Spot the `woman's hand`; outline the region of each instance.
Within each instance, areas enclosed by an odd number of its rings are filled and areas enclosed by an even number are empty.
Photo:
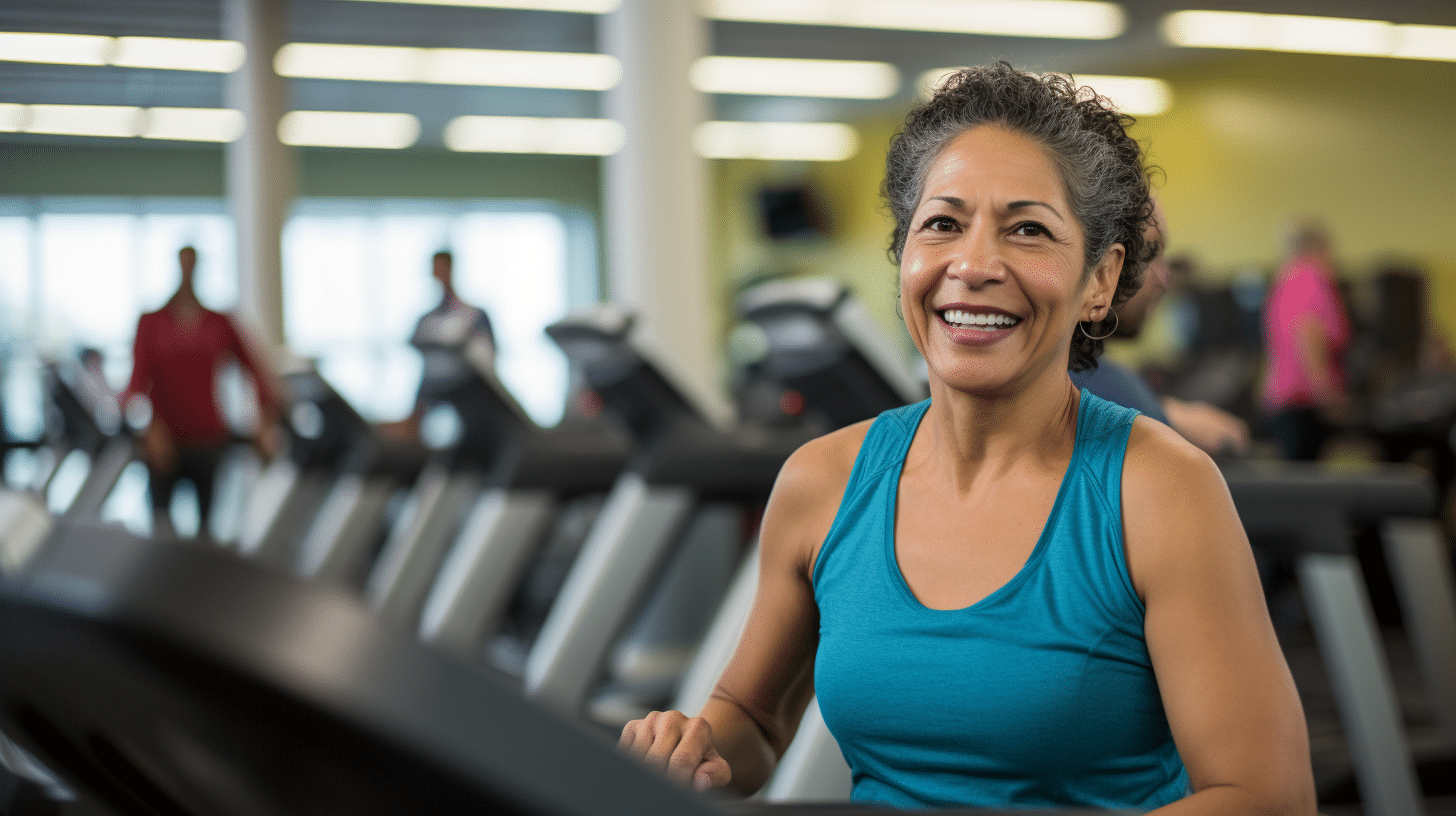
[[[711,724],[702,717],[690,718],[678,711],[651,712],[644,718],[630,722],[624,727],[618,747],[681,784],[703,791],[727,785],[733,777],[729,765],[713,746]]]

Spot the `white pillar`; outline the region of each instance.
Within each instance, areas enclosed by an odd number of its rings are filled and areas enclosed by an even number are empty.
[[[666,352],[663,362],[702,398],[712,402],[719,420],[732,414],[724,395],[717,316],[712,308],[708,284],[708,238],[706,224],[707,168],[690,144],[693,131],[705,118],[706,102],[689,83],[690,66],[707,51],[707,25],[693,3],[682,0],[625,0],[601,21],[602,49],[622,62],[621,84],[604,95],[605,116],[623,124],[626,146],[604,162],[604,218],[611,300],[633,310],[648,335]]]
[[[294,152],[278,140],[278,123],[287,108],[287,82],[274,71],[273,58],[287,38],[287,0],[222,0],[223,36],[242,42],[247,54],[244,66],[228,77],[224,87],[227,106],[241,111],[247,121],[243,136],[225,148],[227,197],[237,230],[240,312],[264,343],[276,348],[284,343],[281,264],[281,233],[295,191],[297,174]]]

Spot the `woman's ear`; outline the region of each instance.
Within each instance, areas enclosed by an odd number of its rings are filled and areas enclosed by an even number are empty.
[[[1115,243],[1107,251],[1091,273],[1085,301],[1089,306],[1096,305],[1111,306],[1118,284],[1125,259],[1125,247],[1120,243]]]

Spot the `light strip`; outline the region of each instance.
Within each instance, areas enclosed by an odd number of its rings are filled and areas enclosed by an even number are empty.
[[[113,37],[50,33],[0,32],[0,60],[9,61],[59,64],[104,65],[108,63],[116,47]]]
[[[697,90],[707,93],[833,98],[882,99],[894,95],[899,87],[899,74],[894,66],[883,62],[732,57],[705,57],[696,61],[690,70],[690,81]]]
[[[700,124],[693,134],[693,147],[704,158],[818,161],[840,161],[852,156],[858,151],[859,141],[856,131],[848,125],[836,123],[781,123],[716,121]]]
[[[620,62],[605,54],[418,48],[310,43],[289,43],[279,50],[273,63],[280,76],[352,80],[591,90],[605,90],[615,86],[621,78]]]
[[[1117,3],[1083,0],[705,0],[704,15],[715,19],[773,23],[932,31],[994,35],[1078,39],[1109,39],[1121,35],[1126,27],[1125,14]]]
[[[0,103],[0,132],[19,132],[28,121],[29,117],[27,106],[13,103]]]
[[[116,66],[229,73],[241,67],[245,58],[245,48],[237,41],[147,37],[120,37],[111,63]]]
[[[420,136],[420,123],[417,117],[406,113],[343,112],[332,111],[293,111],[284,115],[278,124],[278,134],[281,141],[288,145],[390,149],[402,149],[413,145]]]
[[[139,137],[148,139],[217,142],[231,142],[241,137],[245,119],[240,112],[229,109],[201,108],[144,108],[125,106],[57,105],[30,105],[0,104],[0,131],[119,138]]]
[[[141,108],[125,106],[60,105],[28,105],[28,116],[23,132],[52,134],[112,137],[131,137],[139,134],[145,122]]]
[[[363,0],[371,2],[404,3],[423,5],[433,5],[531,10],[603,14],[613,11],[620,5],[620,0]]]
[[[448,123],[443,133],[446,146],[453,151],[537,154],[612,155],[619,151],[625,142],[625,132],[621,124],[613,120],[490,116],[459,116]]]
[[[92,65],[102,65],[227,73],[234,71],[242,65],[245,53],[242,45],[236,41],[146,37],[112,37],[50,33],[0,32],[0,61]]]
[[[1078,87],[1091,87],[1098,95],[1108,98],[1118,111],[1135,116],[1151,116],[1165,113],[1171,106],[1173,98],[1171,88],[1165,81],[1153,78],[1107,75],[1090,75],[1079,74],[1070,76]],[[917,89],[921,99],[929,99],[934,90],[949,76],[961,69],[954,67],[929,70],[920,75],[917,85]]]
[[[1441,60],[1456,60],[1456,27],[1442,26],[1397,25],[1388,21],[1326,17],[1189,10],[1169,14],[1162,21],[1163,36],[1171,44],[1188,47],[1227,48]]]
[[[242,136],[245,120],[240,111],[230,109],[184,108],[152,108],[147,111],[148,117],[146,126],[140,135],[146,139],[216,142],[232,142]]]

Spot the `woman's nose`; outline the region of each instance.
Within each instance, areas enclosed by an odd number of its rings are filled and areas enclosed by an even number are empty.
[[[969,286],[975,287],[987,282],[1003,280],[1006,273],[1005,260],[1000,251],[994,230],[982,227],[976,227],[966,231],[955,245],[948,272],[950,276]]]

